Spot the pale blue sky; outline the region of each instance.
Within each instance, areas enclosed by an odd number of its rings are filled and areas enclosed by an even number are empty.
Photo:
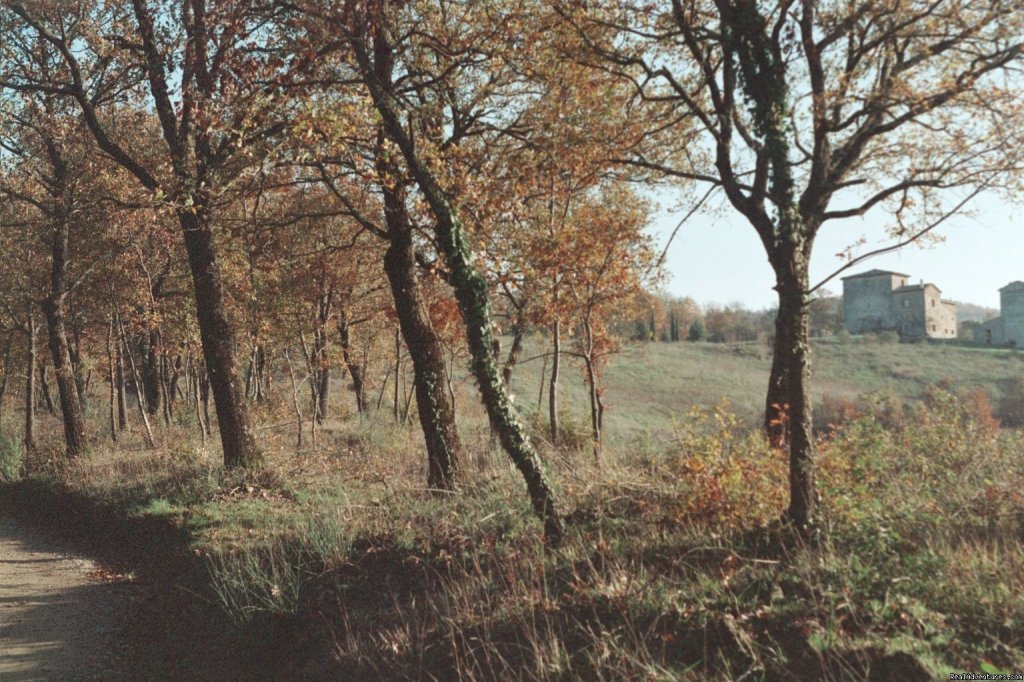
[[[978,200],[973,216],[956,216],[936,229],[945,241],[924,248],[909,245],[899,252],[872,258],[845,272],[842,276],[877,268],[907,273],[915,283],[920,279],[937,284],[945,298],[999,308],[998,289],[1013,280],[1024,280],[1024,203],[1010,204],[993,196]],[[760,243],[752,228],[739,215],[724,211],[714,216],[695,216],[683,226],[670,247],[666,260],[667,281],[665,288],[673,294],[692,297],[701,304],[741,302],[751,308],[765,308],[776,304],[777,299],[772,288],[774,279]],[[868,241],[860,253],[884,244],[884,217],[880,212],[867,218],[825,224],[815,246],[811,272],[814,284],[844,263],[835,255],[864,236]],[[654,231],[661,249],[681,217],[663,211],[656,217]],[[825,286],[834,293],[841,293],[842,285],[838,278]]]

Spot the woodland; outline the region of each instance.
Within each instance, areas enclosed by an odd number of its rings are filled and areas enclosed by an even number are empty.
[[[878,252],[928,240],[982,194],[1018,197],[1024,163],[1024,4],[1019,0],[526,0],[0,0],[0,478],[50,480],[71,488],[104,467],[117,472],[102,493],[127,501],[131,465],[162,481],[202,472],[210,489],[181,501],[162,487],[141,505],[200,506],[236,493],[280,490],[297,506],[307,498],[279,473],[316,454],[336,482],[363,476],[366,465],[341,454],[349,444],[383,466],[371,483],[411,494],[388,512],[407,526],[458,516],[466,537],[443,550],[468,566],[494,515],[519,519],[508,532],[533,548],[533,564],[562,560],[604,533],[652,532],[650,548],[602,544],[587,569],[626,582],[606,585],[611,605],[643,572],[629,561],[658,545],[676,562],[692,551],[722,575],[737,575],[747,541],[753,571],[790,567],[781,588],[836,620],[835,592],[800,591],[808,566],[789,553],[826,551],[837,517],[853,519],[858,543],[887,523],[867,512],[869,479],[910,485],[918,470],[889,471],[884,447],[959,456],[982,438],[993,455],[984,463],[950,463],[939,475],[1011,471],[983,491],[1021,476],[1018,435],[950,385],[928,388],[923,402],[943,418],[890,422],[884,435],[824,433],[812,423],[811,324],[837,325],[821,295],[836,277]],[[778,305],[768,326],[771,359],[760,428],[741,428],[719,411],[674,437],[672,451],[630,460],[606,442],[607,368],[629,344],[708,337],[691,301],[660,301],[665,247],[650,235],[657,201],[670,200],[683,218],[710,211],[750,225],[774,271]],[[601,654],[600,612],[559,616],[556,596],[544,595],[534,607],[553,618],[505,651],[500,632],[477,633],[502,654],[469,656],[474,625],[436,613],[419,625],[450,629],[452,657],[426,663],[438,677],[566,679],[578,676],[646,679],[709,675],[708,636],[720,650],[715,675],[787,676],[812,659],[792,651],[773,660],[737,611],[708,620],[685,605],[617,631],[611,654]],[[224,604],[244,621],[282,596],[282,571],[304,585],[304,553],[290,545],[242,563],[210,558]],[[1019,614],[989,628],[965,616],[938,660],[998,668],[1024,662]],[[882,250],[855,242],[826,280],[812,281],[808,267],[818,232],[861,217],[874,221]],[[1019,493],[987,517],[977,508],[993,493],[959,502],[1001,548],[1024,537]],[[906,662],[874,644],[858,647],[857,665],[820,664],[837,678]],[[388,468],[372,450],[395,427],[404,434],[401,471]],[[576,468],[598,478],[648,476],[622,495],[573,480]],[[344,664],[366,676],[415,673],[363,653]],[[565,382],[582,383],[584,423],[566,423]],[[864,588],[885,593],[880,613],[860,622],[891,624],[888,573]],[[724,500],[763,483],[772,489],[739,511]],[[537,384],[514,390],[524,362],[542,366],[536,413]],[[662,523],[684,524],[690,550],[671,547]],[[598,505],[611,516],[587,512],[579,489],[607,491]],[[705,654],[671,642],[686,642],[701,617]],[[942,446],[934,433],[899,429],[960,427]],[[904,603],[907,622],[944,630]],[[953,623],[956,608],[916,597]],[[337,649],[361,652],[358,632]],[[920,654],[912,663],[934,672],[933,659]],[[267,584],[237,587],[260,571]],[[286,610],[309,609],[298,595]],[[655,507],[673,520],[649,521]],[[768,577],[766,603],[778,601]]]

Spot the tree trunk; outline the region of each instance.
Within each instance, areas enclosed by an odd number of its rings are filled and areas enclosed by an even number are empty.
[[[557,446],[559,441],[558,406],[558,385],[560,365],[560,323],[556,320],[552,326],[552,365],[549,383],[549,416],[551,441],[553,446]]]
[[[307,376],[310,392],[311,421],[310,419],[312,441],[314,446],[316,445],[316,429],[318,422],[317,413],[319,405],[318,392],[319,388],[318,371],[315,354],[311,352],[309,345],[306,342],[304,334],[300,325],[299,334],[300,345],[305,363],[306,375]]]
[[[39,380],[41,391],[40,406],[45,406],[46,410],[52,415],[56,415],[56,409],[49,388],[46,369],[47,369],[46,357],[44,353],[43,355],[37,355],[37,361]]]
[[[148,332],[148,342],[142,365],[142,379],[148,413],[152,416],[156,416],[161,411],[161,384],[160,351],[161,331],[158,326],[153,326]]]
[[[491,349],[492,325],[486,281],[472,265],[468,242],[455,216],[438,205],[433,207],[438,218],[438,237],[452,275],[456,294],[465,324],[472,358],[471,366],[489,415],[499,430],[499,439],[525,480],[535,512],[544,522],[545,536],[548,544],[559,545],[564,535],[562,521],[541,463],[511,405]]]
[[[420,423],[426,444],[428,463],[428,486],[433,489],[452,490],[457,487],[462,448],[455,419],[455,411],[446,387],[446,370],[443,349],[426,311],[417,275],[411,227],[404,215],[404,197],[389,196],[398,193],[385,190],[387,211],[399,215],[388,215],[390,243],[384,257],[384,266],[389,282],[401,332],[413,363],[414,387]]]
[[[501,443],[524,478],[535,512],[543,520],[546,540],[551,545],[559,545],[564,535],[562,521],[540,461],[516,416],[502,382],[500,372],[492,353],[492,323],[486,279],[473,266],[469,241],[449,197],[441,187],[433,172],[419,157],[413,142],[402,121],[393,92],[391,51],[385,31],[378,27],[374,29],[373,62],[362,40],[353,41],[353,51],[389,139],[398,146],[435,219],[434,232],[451,277],[451,282],[466,327],[467,339],[472,358],[471,366],[490,418],[497,424]]]
[[[245,379],[245,393],[248,398],[255,399],[256,394],[255,383],[255,361],[256,345],[253,344],[249,355],[249,359],[246,370]]]
[[[366,413],[368,408],[365,396],[365,378],[364,369],[357,360],[352,347],[351,328],[346,309],[342,307],[339,311],[337,322],[337,328],[340,339],[343,360],[352,380],[358,412],[361,415]]]
[[[776,341],[778,372],[785,386],[785,402],[788,406],[787,412],[790,470],[790,501],[787,514],[791,522],[799,528],[806,529],[816,523],[816,499],[811,399],[809,388],[810,375],[809,356],[808,274],[805,268],[797,268],[796,274],[781,277],[778,285],[779,301],[779,319],[790,331]]]
[[[124,355],[127,348],[124,344],[120,334],[116,334],[116,370],[117,392],[117,412],[118,426],[120,430],[124,430],[128,427],[127,416],[128,411],[124,362]]]
[[[107,337],[106,338],[106,348],[108,359],[109,397],[109,424],[111,440],[116,442],[118,430],[117,419],[117,402],[116,369],[114,357],[115,353],[113,344],[114,330],[114,320],[112,314],[109,320]]]
[[[524,322],[520,319],[515,325],[513,333],[513,340],[502,371],[502,378],[505,385],[506,389],[510,389],[510,384],[513,371],[522,351],[526,327]]]
[[[34,428],[35,394],[35,376],[36,368],[35,347],[36,327],[35,318],[31,303],[28,303],[27,320],[28,325],[27,344],[26,373],[25,398],[24,451],[29,454],[34,451],[36,447]]]
[[[172,398],[169,391],[169,377],[168,360],[161,344],[159,351],[158,369],[159,385],[163,405],[162,412],[163,418],[166,426],[170,426],[172,422]]]
[[[393,392],[393,417],[396,422],[399,421],[400,386],[401,368],[401,338],[400,329],[395,329],[395,363],[394,370],[395,380]]]
[[[205,362],[213,394],[223,452],[224,466],[228,468],[256,466],[261,459],[250,427],[248,414],[234,353],[234,333],[229,321],[209,216],[201,206],[195,213],[183,210],[178,211],[178,218],[182,229],[194,287],[197,314]]]
[[[536,407],[536,413],[539,417],[541,413],[543,402],[544,391],[547,374],[547,365],[548,359],[545,355],[542,362],[542,369],[538,392],[538,397]]]
[[[3,418],[6,395],[8,390],[11,371],[10,363],[14,337],[13,333],[9,333],[7,337],[4,348],[3,359],[3,375],[0,381],[0,434],[3,430]]]
[[[593,360],[588,357],[584,359],[587,378],[592,427],[592,433],[593,453],[596,459],[599,456],[601,445],[600,405],[598,395],[597,378]]]
[[[267,398],[267,393],[270,377],[270,375],[267,370],[267,351],[264,345],[260,344],[257,348],[256,359],[256,402],[264,402]]]
[[[284,352],[289,374],[292,390],[292,400],[293,406],[296,416],[296,448],[300,449],[302,446],[303,420],[300,404],[298,398],[298,389],[293,368],[288,351],[286,349]]]
[[[124,328],[119,312],[115,308],[115,315],[117,322],[122,348],[128,350],[127,355],[128,356],[132,379],[135,385],[139,412],[143,422],[147,447],[151,448],[155,448],[155,442],[146,407],[145,397],[140,376],[129,348]]]
[[[331,313],[333,292],[329,291],[323,295],[318,303],[316,326],[313,339],[313,350],[315,373],[313,378],[317,383],[317,402],[315,416],[318,423],[322,424],[328,415],[329,392],[330,386],[330,366],[328,352],[328,346],[327,327]]]
[[[583,354],[588,388],[592,427],[592,446],[595,459],[599,457],[601,446],[601,407],[598,390],[598,381],[597,370],[593,356],[593,331],[590,323],[588,319],[584,323],[585,340],[587,345],[587,351]]]
[[[80,412],[84,415],[88,409],[88,391],[92,370],[84,373],[80,352],[80,331],[75,321],[76,317],[73,308],[70,304],[71,300],[70,292],[68,293],[70,326],[71,333],[68,345],[69,357],[79,404]]]
[[[171,374],[168,389],[169,397],[172,403],[179,398],[185,399],[179,384],[182,373],[183,364],[181,354],[177,354],[171,364]]]
[[[789,441],[789,413],[791,409],[785,364],[786,349],[793,345],[791,320],[785,318],[781,306],[776,316],[775,329],[775,340],[773,344],[773,357],[769,382],[766,394],[764,428],[770,446],[775,449],[784,449]]]
[[[190,362],[191,384],[191,394],[196,415],[197,423],[201,438],[201,442],[205,447],[208,430],[203,414],[200,393],[200,381],[198,365]]]
[[[391,376],[392,368],[388,367],[384,378],[381,387],[377,402],[376,403],[375,412],[379,412],[380,410],[387,386],[388,379]]]
[[[204,366],[200,372],[199,381],[202,409],[202,421],[207,435],[212,435],[212,426],[209,408],[210,386],[209,373],[206,371]]]

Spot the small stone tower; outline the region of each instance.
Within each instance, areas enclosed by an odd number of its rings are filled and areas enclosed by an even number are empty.
[[[1000,289],[1001,313],[1003,320],[1003,331],[1005,343],[1024,348],[1024,281],[1015,281]]]

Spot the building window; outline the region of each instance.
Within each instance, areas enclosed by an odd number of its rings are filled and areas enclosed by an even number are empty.
[[[936,325],[934,324],[932,325],[931,326],[931,331],[934,332],[936,331]]]
[[[936,302],[933,298],[933,300],[931,300],[931,306],[934,308],[936,304]]]

